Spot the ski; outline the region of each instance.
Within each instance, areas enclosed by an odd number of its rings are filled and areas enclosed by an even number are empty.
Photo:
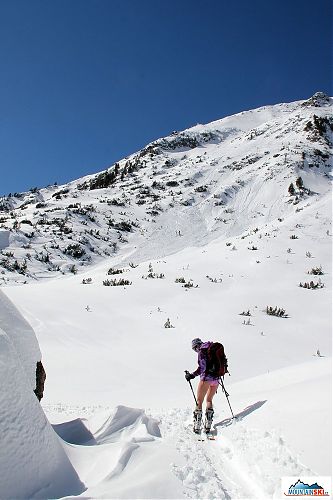
[[[215,429],[211,429],[210,425],[208,429],[204,428],[204,432],[207,440],[215,440],[217,436],[217,430]]]
[[[203,441],[205,440],[202,435],[202,431],[200,429],[200,431],[193,429],[192,428],[192,432],[194,436],[195,437],[196,437],[198,441]]]
[[[217,435],[217,431],[214,429],[206,432],[204,428],[200,428],[200,430],[194,430],[196,429],[192,427],[191,429],[191,433],[196,437],[199,442],[209,441],[213,441],[216,440]]]
[[[208,441],[212,441],[216,440],[216,435],[210,432],[209,433],[203,432],[205,431],[197,432],[193,431],[193,434],[198,438],[196,439],[200,442]]]
[[[217,433],[216,429],[207,429],[206,431],[204,427],[201,427],[200,422],[199,423],[200,427],[198,428],[195,426],[199,424],[197,423],[199,422],[195,422],[195,425],[191,429],[192,432],[199,442],[209,441],[213,441],[216,440]]]
[[[203,436],[198,437],[198,441],[200,442],[211,441],[215,441],[216,439],[216,437],[212,435],[206,434]]]

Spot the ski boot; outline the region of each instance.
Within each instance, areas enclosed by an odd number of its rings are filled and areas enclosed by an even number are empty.
[[[205,417],[205,421],[204,430],[206,434],[209,434],[211,432],[211,428],[213,419],[214,412],[213,408],[207,408],[206,410]]]
[[[202,414],[202,410],[200,409],[196,409],[193,413],[194,422],[193,427],[193,432],[197,434],[200,434],[201,432]]]

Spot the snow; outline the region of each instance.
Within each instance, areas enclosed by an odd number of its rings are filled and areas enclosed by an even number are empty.
[[[10,231],[2,230],[0,230],[0,249],[2,250],[9,246],[9,239]]]
[[[162,257],[191,246],[204,245],[220,236],[229,237],[238,236],[244,231],[271,221],[275,217],[289,216],[297,207],[303,209],[310,196],[301,196],[299,200],[286,200],[288,187],[300,175],[304,178],[306,187],[312,190],[312,199],[330,190],[331,151],[329,125],[325,136],[321,136],[314,125],[314,115],[329,123],[333,99],[325,98],[265,107],[240,113],[206,125],[199,125],[178,134],[154,141],[143,150],[118,162],[120,175],[109,188],[88,190],[82,187],[100,174],[89,175],[63,186],[51,186],[37,191],[4,198],[3,205],[11,208],[1,213],[2,230],[10,231],[9,244],[0,260],[1,273],[0,278],[4,284],[29,282],[53,276],[60,277],[73,271],[73,264],[79,273],[89,266],[101,263],[106,258],[124,256],[125,252],[140,261]],[[78,260],[65,250],[74,243],[79,244],[85,253]],[[123,222],[133,223],[131,232],[119,231],[116,225]],[[129,163],[136,168],[133,172],[123,174]],[[183,237],[173,238],[177,230],[182,232]],[[183,139],[188,146],[176,147]],[[306,128],[308,123],[312,123],[312,131]],[[170,182],[179,186],[169,186]]]
[[[76,494],[83,490],[83,486],[38,402],[29,379],[30,370],[26,371],[25,366],[35,366],[37,343],[36,339],[31,329],[26,328],[26,323],[15,308],[1,292],[0,297],[1,317],[0,340],[0,378],[2,387],[0,394],[0,432],[1,436],[0,459],[1,481],[1,497],[5,499],[18,498],[58,498],[69,492]],[[26,349],[24,360],[20,355]],[[5,325],[2,319],[6,318]]]
[[[25,373],[25,377],[33,390],[36,386],[36,377],[35,373],[36,367],[36,362],[40,360],[42,356],[40,350],[35,334],[32,328],[15,306],[0,289],[0,327],[6,343],[8,342],[11,347],[15,352],[18,361]]]
[[[306,140],[302,129],[313,113],[325,117],[327,102],[321,107],[302,106],[302,102],[263,107],[206,125],[198,125],[181,135],[200,138],[207,132],[218,133],[224,140],[205,142],[192,150],[171,149],[152,160],[121,188],[130,201],[124,207],[108,206],[100,199],[120,195],[115,189],[77,192],[76,187],[83,179],[68,184],[69,198],[56,201],[51,196],[64,187],[43,189],[43,198],[58,215],[69,203],[96,204],[95,222],[85,219],[84,229],[104,231],[106,217],[126,214],[125,220],[140,221],[139,228],[126,235],[117,233],[118,251],[111,255],[91,253],[93,260],[85,262],[77,274],[62,275],[46,269],[44,262],[29,260],[30,274],[19,275],[5,269],[0,300],[1,379],[4,385],[0,409],[0,432],[8,438],[0,451],[1,493],[16,498],[183,498],[233,499],[250,498],[281,498],[281,478],[331,475],[331,287],[332,265],[331,188],[328,162],[318,160],[318,167],[301,167],[300,152],[306,148],[308,160],[315,161],[311,152],[315,147],[330,152],[327,142]],[[201,442],[191,433],[193,397],[183,371],[196,369],[196,357],[189,345],[193,337],[223,342],[229,361],[230,375],[224,380],[236,421],[232,421],[227,399],[220,389],[214,401],[216,441]],[[36,240],[11,230],[10,248],[18,259],[24,248],[17,243],[24,237],[32,242],[30,252],[48,251],[52,261],[57,258],[63,269],[72,262],[55,248],[82,238],[79,219],[71,219],[72,237],[48,232],[48,227],[24,225],[24,231],[37,230]],[[183,178],[184,182],[160,198],[161,215],[148,216],[145,210],[154,208],[150,202],[136,206],[135,179],[144,184],[163,178],[163,182]],[[40,406],[33,392],[35,363],[42,357],[47,376],[45,395]],[[300,174],[309,192],[296,199],[288,195],[287,188]],[[133,284],[126,286],[102,286],[106,278],[127,279]],[[324,287],[312,291],[300,287],[298,283],[320,279]],[[287,318],[266,315],[266,306],[285,308]],[[24,209],[24,219],[34,219],[35,206]],[[189,289],[174,281],[181,277],[194,284]],[[308,275],[311,269],[322,266],[323,276]],[[162,278],[147,278],[149,265]],[[23,480],[18,485],[14,475],[22,466]],[[110,267],[124,270],[122,274],[108,275]],[[164,167],[165,159],[178,160],[173,166]],[[208,186],[208,191],[194,191],[197,186]],[[174,328],[163,328],[168,317]],[[107,243],[99,240],[99,250]],[[249,309],[251,316],[240,315]],[[300,137],[304,143],[298,152]],[[255,139],[245,138],[255,132]],[[183,204],[193,198],[192,205]]]

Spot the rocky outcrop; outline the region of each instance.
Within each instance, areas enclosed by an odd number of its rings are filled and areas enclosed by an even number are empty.
[[[303,108],[304,107],[308,107],[310,106],[314,107],[318,107],[330,105],[331,101],[330,97],[326,94],[322,92],[317,92],[311,97],[302,103]]]
[[[43,365],[41,361],[36,362],[36,387],[34,391],[35,394],[39,401],[43,398],[45,379],[46,381],[46,373],[44,369]]]

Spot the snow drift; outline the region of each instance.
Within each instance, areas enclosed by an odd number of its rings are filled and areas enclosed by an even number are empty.
[[[1,498],[47,498],[79,493],[83,490],[83,486],[68,459],[56,434],[49,423],[33,391],[34,387],[34,372],[37,360],[40,360],[40,353],[34,332],[18,311],[5,295],[0,290],[0,378],[1,382],[0,401],[0,433],[1,437],[0,458],[0,484]]]

